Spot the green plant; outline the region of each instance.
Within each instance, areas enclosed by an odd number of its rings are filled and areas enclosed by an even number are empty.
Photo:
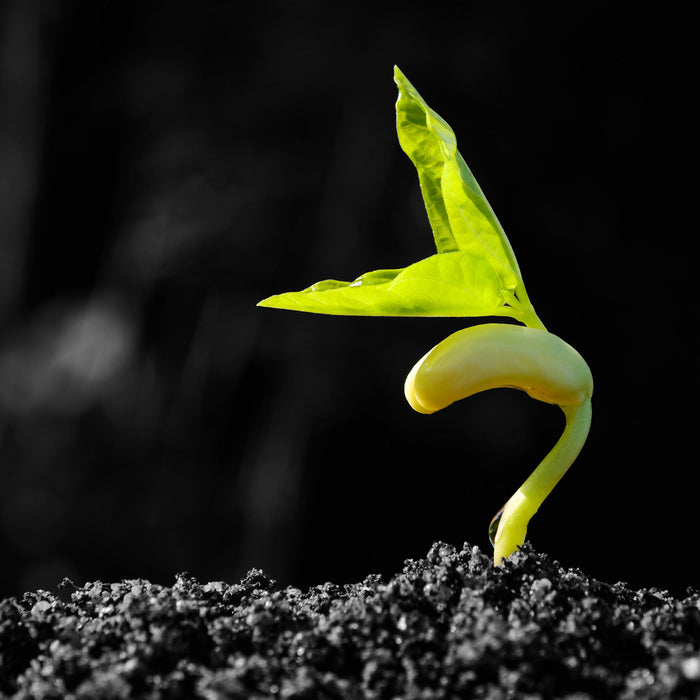
[[[396,105],[398,138],[402,147],[415,165],[438,253],[404,268],[370,271],[350,282],[323,280],[304,290],[272,296],[260,302],[260,306],[338,315],[409,316],[510,317],[524,325],[490,323],[470,327],[451,335],[433,348],[413,367],[404,384],[408,403],[420,413],[432,413],[475,393],[497,387],[519,388],[538,400],[561,406],[566,418],[565,430],[556,445],[492,520],[489,530],[496,566],[524,543],[529,520],[581,451],[590,427],[593,383],[590,369],[576,350],[546,330],[530,302],[513,250],[486,197],[457,149],[454,131],[428,105],[396,66],[394,77],[400,93]]]

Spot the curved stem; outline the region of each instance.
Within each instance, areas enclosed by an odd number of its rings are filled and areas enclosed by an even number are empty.
[[[507,558],[520,546],[524,543],[528,522],[548,495],[577,457],[587,437],[591,422],[592,412],[591,399],[587,398],[581,405],[561,406],[566,418],[566,425],[563,434],[549,453],[509,500],[501,511],[494,543],[494,566],[500,565],[503,558]]]

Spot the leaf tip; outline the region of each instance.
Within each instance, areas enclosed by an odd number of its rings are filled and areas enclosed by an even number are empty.
[[[256,303],[256,307],[273,308],[280,308],[274,303],[276,296],[272,296],[264,299]]]
[[[410,92],[412,89],[415,90],[410,82],[405,75],[396,64],[394,67],[394,81],[399,89],[399,93],[406,92]]]

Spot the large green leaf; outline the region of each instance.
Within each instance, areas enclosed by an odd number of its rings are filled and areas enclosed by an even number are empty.
[[[521,282],[519,267],[505,233],[468,166],[458,151],[455,134],[447,122],[430,108],[399,68],[395,67],[394,76],[399,92],[396,108],[398,138],[402,148],[412,161],[417,169],[424,200],[438,253],[460,250],[470,251],[474,256],[488,257],[498,272],[504,287],[514,287]]]
[[[260,302],[259,306],[338,315],[395,316],[486,316],[495,315],[522,316],[516,302],[510,295],[502,294],[498,284],[498,277],[489,261],[484,258],[473,258],[467,250],[434,255],[402,269],[373,271],[365,274],[350,282],[327,280],[319,282],[304,290],[273,296]],[[512,302],[515,307],[505,305]]]
[[[505,234],[479,186],[457,149],[454,132],[444,120],[429,107],[399,69],[395,66],[395,80],[400,92],[396,106],[398,136],[401,145],[416,167],[438,253],[403,269],[379,270],[367,273],[350,282],[323,280],[304,290],[272,296],[260,302],[260,306],[339,315],[404,316],[510,316],[528,325],[543,327],[529,301],[515,257]]]

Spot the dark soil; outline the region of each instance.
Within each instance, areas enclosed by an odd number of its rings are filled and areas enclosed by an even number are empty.
[[[700,698],[700,592],[690,590],[683,600],[656,589],[632,591],[623,584],[608,585],[566,568],[527,546],[497,571],[479,548],[435,544],[423,561],[407,561],[403,571],[384,583],[376,575],[352,585],[323,584],[304,592],[292,587],[283,588],[255,569],[240,584],[200,583],[186,574],[179,575],[171,588],[136,579],[119,583],[89,583],[79,588],[65,580],[58,594],[40,591],[0,602],[0,693],[7,698],[385,698],[570,698]]]

